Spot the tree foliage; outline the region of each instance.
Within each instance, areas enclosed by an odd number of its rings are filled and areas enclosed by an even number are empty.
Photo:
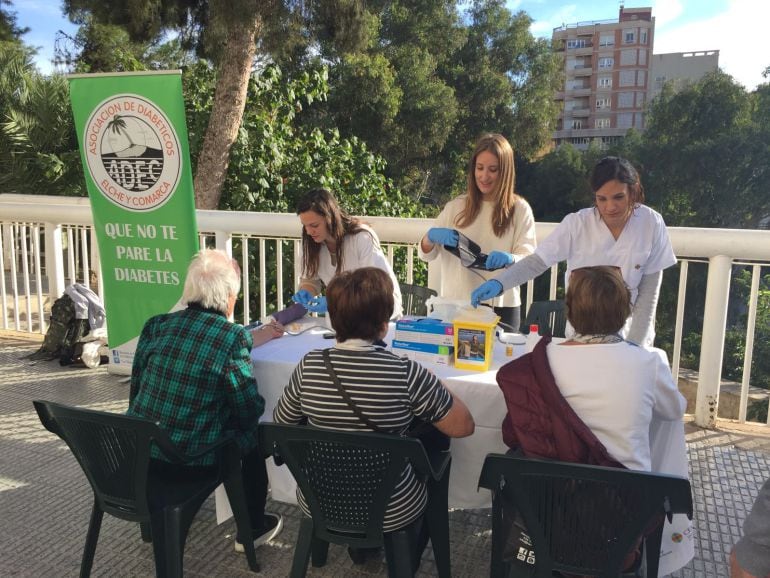
[[[64,78],[59,76],[46,77],[39,74],[33,66],[31,50],[15,43],[0,43],[0,191],[24,194],[84,195],[84,181],[68,96],[68,87]]]
[[[294,79],[287,79],[277,65],[270,65],[254,74],[250,82],[247,105],[238,138],[232,149],[230,166],[222,196],[222,208],[274,212],[293,212],[298,198],[311,188],[322,186],[331,189],[350,213],[395,216],[412,216],[420,214],[420,207],[403,196],[384,175],[384,160],[367,150],[363,142],[356,138],[342,139],[337,131],[301,126],[296,119],[304,107],[326,97],[328,89],[328,74],[325,68],[310,69]],[[215,70],[203,61],[185,71],[184,80],[188,128],[192,157],[197,157],[211,104],[211,87],[215,81]]]
[[[734,228],[755,227],[759,220],[770,212],[770,166],[767,162],[770,143],[770,126],[767,122],[768,114],[757,103],[767,104],[766,88],[750,95],[726,73],[715,72],[678,93],[666,88],[651,104],[648,125],[637,152],[644,165],[648,198],[663,214],[670,225]]]
[[[21,42],[21,37],[29,31],[29,27],[20,28],[17,24],[17,14],[8,8],[12,7],[12,0],[0,0],[0,42]]]

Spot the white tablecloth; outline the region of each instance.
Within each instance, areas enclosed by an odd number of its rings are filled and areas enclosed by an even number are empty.
[[[489,371],[481,372],[456,369],[450,366],[432,365],[431,369],[468,407],[476,423],[474,435],[464,438],[451,440],[452,461],[449,490],[449,508],[471,509],[491,507],[491,494],[487,489],[477,490],[478,479],[487,453],[504,453],[509,449],[503,444],[501,426],[506,413],[505,401],[495,379],[497,370],[500,366],[524,353],[524,345],[513,345],[513,356],[505,357],[505,346],[495,342],[493,361]],[[271,420],[274,408],[296,365],[309,350],[334,346],[334,341],[321,337],[328,329],[319,327],[297,336],[286,335],[252,350],[253,369],[260,393],[265,399],[264,420]],[[650,432],[653,471],[688,477],[686,448],[683,422],[652,422]],[[667,521],[664,527],[659,576],[664,576],[685,565],[694,555],[694,542],[691,522],[683,515],[677,515],[670,525]],[[286,466],[276,467],[269,459],[268,466],[272,499],[296,504],[296,484]],[[217,490],[217,517],[219,522],[231,516],[223,487]],[[392,323],[385,342],[392,342],[394,328]]]

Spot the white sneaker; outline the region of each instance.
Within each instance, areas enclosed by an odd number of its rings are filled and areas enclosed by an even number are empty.
[[[268,513],[264,513],[264,527],[259,530],[253,530],[252,533],[255,549],[256,548],[270,541],[280,533],[283,527],[283,519],[280,514]],[[234,546],[235,551],[241,553],[245,551],[243,544],[236,539]]]

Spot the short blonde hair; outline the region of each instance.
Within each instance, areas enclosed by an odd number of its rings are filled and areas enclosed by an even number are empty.
[[[224,314],[228,313],[230,299],[237,296],[240,290],[240,277],[238,271],[237,263],[223,251],[212,249],[204,249],[195,254],[188,268],[181,300],[183,304],[197,303],[205,308],[218,310]]]
[[[567,318],[578,334],[612,334],[621,330],[631,312],[630,293],[617,267],[603,266],[595,266],[574,269],[570,277],[566,296]]]

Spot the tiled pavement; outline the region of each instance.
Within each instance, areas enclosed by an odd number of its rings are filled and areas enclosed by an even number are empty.
[[[49,577],[77,576],[92,499],[90,488],[66,446],[42,428],[30,402],[34,399],[47,399],[104,410],[122,411],[126,408],[128,388],[125,378],[108,374],[104,368],[92,370],[62,367],[56,362],[31,362],[23,358],[40,344],[0,332],[0,576]],[[740,532],[743,520],[762,482],[770,475],[770,439],[767,428],[734,428],[717,430],[688,429],[688,444],[695,503],[696,559],[674,575],[685,577],[727,577],[726,556]],[[185,572],[187,576],[251,577],[244,556],[233,552],[233,522],[216,525],[212,498],[195,519],[185,551]],[[154,576],[152,546],[141,541],[137,525],[105,516],[93,568],[93,576]],[[454,577],[478,577],[488,575],[490,539],[489,510],[453,511],[450,516],[452,567]],[[276,540],[256,550],[263,576],[287,576],[289,571],[299,522],[297,507],[269,502],[268,508],[283,513],[286,527]],[[308,576],[386,576],[383,561],[369,560],[365,566],[353,566],[344,548],[331,546],[328,564],[322,569],[309,568]],[[417,576],[436,576],[429,547]]]

